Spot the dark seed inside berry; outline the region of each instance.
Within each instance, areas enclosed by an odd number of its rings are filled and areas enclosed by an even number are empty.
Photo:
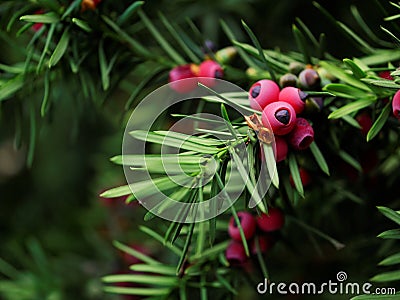
[[[216,70],[214,74],[214,77],[217,78],[221,79],[223,76],[223,72],[220,70]]]
[[[277,120],[285,125],[287,125],[289,123],[290,119],[290,113],[289,111],[285,109],[281,109],[275,113],[275,116]]]
[[[308,96],[308,94],[302,91],[299,91],[299,96],[302,101],[305,101]]]
[[[242,223],[242,218],[243,217],[239,216],[238,217],[240,224]],[[234,227],[237,228],[238,226],[238,225],[235,221],[234,223]]]
[[[256,98],[260,93],[261,87],[262,86],[258,85],[254,87],[251,92],[251,96],[254,98]]]

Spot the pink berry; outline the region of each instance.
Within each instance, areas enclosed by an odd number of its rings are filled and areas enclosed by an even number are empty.
[[[268,214],[262,214],[256,218],[257,225],[259,229],[265,232],[270,232],[278,230],[282,228],[284,224],[284,216],[281,210],[277,208],[269,208],[268,210]]]
[[[265,79],[257,82],[252,85],[249,91],[249,97],[250,105],[253,109],[262,111],[268,104],[278,101],[280,89],[277,83],[271,80]]]
[[[286,141],[283,137],[279,136],[276,136],[274,137],[275,141],[275,150],[274,148],[275,159],[277,163],[282,161],[286,159],[288,151],[288,145]],[[265,161],[265,157],[263,148],[261,146],[259,156],[264,163]]]
[[[310,145],[314,140],[314,131],[311,125],[306,119],[302,118],[297,118],[295,122],[295,125],[293,129],[288,136],[288,142],[292,148],[293,147],[296,150],[303,150],[309,147]]]
[[[300,177],[303,187],[309,186],[308,185],[312,182],[311,177],[307,170],[303,169],[305,168],[300,168],[299,171]],[[291,186],[294,187],[295,187],[295,185],[292,177],[290,174],[290,178],[289,178]]]
[[[284,87],[279,94],[279,101],[287,102],[288,103],[292,105],[296,113],[296,114],[300,114],[304,109],[305,105],[305,101],[308,96],[308,94],[295,87]]]
[[[363,135],[367,135],[369,131],[373,124],[373,122],[370,115],[366,112],[364,112],[356,116],[356,119],[361,128],[361,131]]]
[[[216,82],[215,78],[219,79],[223,78],[224,72],[221,66],[216,62],[212,60],[204,60],[199,66],[198,76],[199,77],[199,82],[209,87],[210,87],[214,86]]]
[[[391,73],[390,71],[382,71],[378,73],[378,76],[381,78],[389,80],[393,80],[393,76],[392,78]]]
[[[286,135],[292,130],[295,125],[296,113],[293,107],[288,103],[281,101],[277,101],[279,102],[274,102],[266,106],[263,111],[262,116],[262,120],[264,127],[271,128],[275,135]]]
[[[392,105],[393,113],[396,118],[400,120],[400,90],[395,93],[395,94],[392,101]]]
[[[279,162],[285,160],[287,156],[288,150],[288,145],[285,139],[279,136],[275,136],[275,143],[276,149],[275,153],[276,157],[276,162]]]
[[[192,71],[192,67],[189,63],[185,65],[181,65],[173,68],[169,73],[169,77],[170,87],[174,90],[179,93],[187,93],[193,90],[197,87],[197,84],[195,80],[183,80],[185,79],[194,78],[195,76]]]
[[[32,30],[36,32],[40,30],[43,26],[43,23],[34,23],[31,28],[32,28]],[[45,12],[43,9],[40,9],[36,11],[33,13],[39,15],[46,13]]]
[[[248,212],[242,211],[243,212],[238,212],[238,217],[245,236],[246,240],[250,239],[254,234],[256,229],[256,222],[252,214]],[[241,241],[241,238],[239,229],[235,221],[235,220],[232,215],[229,223],[228,232],[232,239],[237,241]]]
[[[275,242],[274,236],[267,234],[263,235],[259,235],[258,238],[259,248],[261,253],[266,253],[268,250],[272,248]],[[257,248],[258,250],[257,244],[257,240],[255,237],[251,242],[250,247],[250,251],[252,255],[257,255]]]
[[[247,259],[246,253],[242,243],[234,240],[232,240],[228,246],[225,252],[225,254],[226,258],[231,265],[240,265],[244,263]]]

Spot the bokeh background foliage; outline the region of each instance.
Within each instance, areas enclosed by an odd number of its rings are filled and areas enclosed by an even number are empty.
[[[220,48],[231,44],[220,25],[220,19],[224,20],[239,41],[250,42],[239,20],[244,20],[254,32],[264,48],[299,51],[292,30],[292,25],[298,17],[318,36],[323,32],[326,37],[326,47],[331,55],[341,59],[365,55],[309,1],[183,1],[150,1],[133,6],[131,1],[103,1],[96,11],[80,11],[81,1],[54,0],[26,1],[0,2],[0,71],[0,271],[1,275],[0,294],[4,299],[119,299],[103,293],[100,278],[106,274],[126,272],[130,262],[110,243],[114,239],[146,249],[153,256],[171,260],[160,245],[147,238],[137,228],[142,224],[145,211],[140,207],[117,200],[108,201],[98,196],[102,190],[124,183],[122,169],[109,163],[108,158],[120,153],[122,135],[126,119],[136,103],[156,87],[167,82],[167,70],[182,61],[157,43],[149,31],[149,21],[170,40],[174,40],[163,20],[172,20],[175,30],[194,39],[192,49],[200,60],[202,56],[201,47],[205,39],[210,39]],[[302,218],[325,232],[329,233],[348,246],[339,252],[323,242],[319,252],[301,231],[293,226],[285,234],[286,240],[268,259],[269,270],[276,273],[276,279],[318,281],[334,277],[339,270],[345,270],[353,281],[364,281],[377,272],[376,264],[395,249],[394,241],[381,241],[374,236],[390,227],[390,222],[375,209],[376,204],[398,208],[399,200],[395,192],[399,176],[389,172],[391,178],[375,178],[377,183],[369,185],[368,176],[350,184],[343,173],[332,174],[336,182],[350,188],[363,202],[348,200],[348,195],[338,193],[337,186],[328,185],[328,178],[316,178],[309,196],[298,211]],[[384,23],[383,18],[398,12],[390,4],[377,1],[343,1],[322,4],[326,10],[364,37],[369,38],[358,26],[351,12],[351,5],[356,5],[367,24],[382,40],[391,40],[379,27],[382,23],[393,32],[397,31],[396,23]],[[20,20],[20,16],[34,14],[40,10],[50,13],[48,23],[35,32],[29,20]],[[373,144],[380,158],[398,152],[395,141],[390,145]],[[226,73],[247,88],[248,79],[233,71]],[[163,221],[153,220],[145,226],[167,226]],[[194,60],[184,53],[181,58],[187,62]],[[245,66],[239,61],[234,67],[240,70]],[[354,138],[354,131],[348,129],[348,138]],[[361,146],[356,151],[362,152],[366,149]],[[363,136],[357,136],[362,146]],[[140,5],[142,14],[137,14]]]

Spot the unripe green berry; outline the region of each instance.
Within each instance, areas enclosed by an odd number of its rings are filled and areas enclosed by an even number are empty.
[[[291,73],[287,73],[283,75],[282,75],[280,79],[280,84],[281,88],[290,87],[288,86],[295,87],[296,87],[298,83],[298,79],[297,76]]]
[[[304,71],[305,65],[303,63],[297,62],[291,62],[289,65],[289,73],[291,73],[295,75],[298,75],[303,69]]]

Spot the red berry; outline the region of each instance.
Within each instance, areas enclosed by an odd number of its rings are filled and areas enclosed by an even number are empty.
[[[32,26],[32,30],[36,32],[40,30],[43,26],[43,23],[34,23]],[[39,15],[46,13],[45,12],[43,9],[40,9],[36,11],[33,13]]]
[[[280,89],[278,85],[272,80],[265,79],[257,82],[252,85],[249,91],[249,97],[250,105],[253,109],[262,111],[268,104],[278,101]]]
[[[395,93],[395,94],[392,101],[392,107],[393,113],[396,118],[400,120],[400,90]]]
[[[199,82],[209,87],[210,87],[214,86],[216,82],[215,78],[219,79],[223,78],[224,72],[221,66],[216,62],[212,60],[204,60],[199,66],[198,76],[199,77]]]
[[[256,229],[256,222],[252,214],[248,212],[242,211],[243,212],[238,212],[238,217],[245,236],[246,240],[250,239],[254,234]],[[241,241],[241,238],[239,229],[235,221],[235,220],[232,215],[229,223],[228,232],[232,239],[237,241]]]
[[[356,119],[361,128],[361,131],[363,135],[367,135],[367,134],[372,126],[373,124],[373,122],[370,116],[367,112],[360,113],[362,114],[357,115]]]
[[[287,102],[288,103],[292,105],[296,113],[296,114],[300,114],[304,109],[305,105],[305,101],[308,96],[308,94],[295,87],[285,87],[280,91],[279,96],[279,101]]]
[[[275,153],[276,157],[276,162],[279,162],[285,160],[287,156],[288,150],[288,145],[285,139],[279,136],[275,136],[275,143],[276,149]]]
[[[266,234],[264,235],[259,235],[258,238],[259,248],[261,253],[265,253],[270,249],[271,249],[275,242],[274,237],[270,235]],[[251,242],[250,247],[250,251],[252,255],[256,255],[257,253],[257,240],[255,237]]]
[[[256,218],[257,225],[259,229],[265,232],[270,232],[278,230],[282,228],[284,224],[284,216],[281,210],[277,208],[269,208],[268,210],[268,214],[262,214]]]
[[[382,71],[378,73],[378,76],[384,79],[391,80],[393,80],[393,78],[390,74],[392,73],[389,71]]]
[[[232,240],[228,246],[225,252],[225,254],[226,258],[231,265],[240,265],[244,263],[247,259],[246,253],[242,243],[234,240]]]
[[[296,116],[295,110],[289,103],[278,101],[279,102],[274,102],[266,106],[263,111],[262,116],[262,120],[264,127],[271,128],[275,135],[284,135],[289,133],[293,128],[295,124]]]
[[[300,168],[299,171],[300,177],[303,187],[305,187],[309,185],[312,180],[311,181],[311,177],[308,172],[304,168]],[[289,178],[291,186],[294,187],[296,187],[295,186],[292,175],[290,175],[290,178]]]
[[[295,122],[295,125],[293,129],[288,136],[288,143],[296,150],[303,150],[309,147],[310,145],[314,140],[314,131],[311,125],[306,119],[302,118],[297,118]]]
[[[275,150],[274,148],[275,159],[277,163],[286,159],[288,151],[288,145],[286,141],[283,137],[277,136],[274,137],[275,141]],[[265,157],[263,147],[261,147],[260,150],[259,156],[262,161],[265,162]]]
[[[195,76],[192,70],[192,66],[189,64],[185,64],[187,65],[181,65],[173,68],[169,73],[169,77],[170,87],[174,90],[179,93],[185,93],[189,92],[193,90],[197,87],[197,82],[194,80],[183,80],[185,79],[194,78]]]

